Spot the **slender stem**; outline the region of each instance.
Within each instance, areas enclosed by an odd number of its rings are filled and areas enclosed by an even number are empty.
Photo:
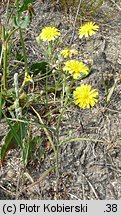
[[[59,139],[59,130],[61,119],[64,113],[65,110],[65,106],[61,112],[60,116],[59,116],[56,128],[56,142],[57,140],[56,147],[56,173],[58,177],[59,175],[59,168],[58,163],[59,165],[58,161],[59,147],[60,140]]]
[[[25,46],[22,33],[22,29],[20,28],[19,30],[21,43],[22,47],[23,54],[25,66],[25,78],[27,76],[29,72],[27,58],[26,53]]]
[[[51,64],[52,62],[52,42],[51,40],[48,44],[48,48],[49,60]]]
[[[3,89],[6,90],[7,86],[7,70],[8,66],[7,68],[8,58],[9,60],[8,55],[8,42],[13,34],[15,34],[13,33],[19,29],[15,29],[11,31],[7,38],[5,38],[5,30],[3,26],[3,31],[2,35],[3,33],[2,39],[3,37],[3,42],[2,51],[0,59],[0,66],[2,62],[2,54],[3,56]]]
[[[59,146],[60,142],[59,137],[59,130],[62,117],[65,111],[67,106],[68,106],[68,97],[67,93],[66,96],[65,95],[65,84],[66,78],[64,74],[63,77],[63,87],[62,98],[63,96],[62,100],[64,100],[64,97],[66,97],[65,100],[65,103],[63,108],[62,109],[57,122],[56,129],[56,142],[57,140],[56,147],[56,172],[58,179],[59,177],[59,168],[58,164],[59,164],[58,160],[59,148],[60,144]]]
[[[68,100],[67,100],[65,105],[62,110],[59,116],[56,127],[56,143],[57,141],[56,146],[56,156],[55,154],[56,158],[56,174],[59,179],[59,168],[58,164],[59,164],[58,160],[59,148],[60,144],[59,135],[59,131],[61,120],[63,115],[66,110],[66,108],[68,105]]]
[[[60,144],[59,135],[59,131],[61,120],[62,117],[66,109],[65,106],[62,110],[57,122],[56,131],[56,150],[55,154],[56,166],[56,177],[57,175],[56,182],[56,194],[58,192],[58,188],[59,176],[59,148]]]
[[[45,106],[47,110],[48,108],[48,76],[46,76],[46,101]]]
[[[3,83],[3,89],[6,90],[7,86],[7,44],[5,32],[5,28],[6,27],[2,26],[2,38],[3,46],[2,44],[3,48],[3,54],[4,52],[3,61],[3,80],[2,78],[3,82],[2,85]]]
[[[8,16],[9,18],[8,13],[10,2],[10,0],[8,0],[6,10],[6,19],[7,17],[6,22],[6,27],[7,25],[9,20]]]
[[[94,60],[93,55],[93,41],[91,37],[90,38],[90,54],[92,59],[91,60],[91,64],[93,64],[93,58]]]
[[[20,28],[14,28],[10,33],[7,38],[6,41],[8,42],[13,34]]]
[[[19,92],[21,93],[26,83],[25,77],[26,78],[28,76],[29,72],[28,64],[27,59],[26,53],[25,46],[22,33],[22,29],[20,28],[19,30],[21,43],[22,47],[24,61],[25,71],[24,79],[20,89]]]
[[[15,4],[17,11],[18,15],[17,13],[18,17],[19,19],[19,15],[20,17],[18,10],[19,12],[19,0],[15,0]]]
[[[72,36],[70,41],[70,45],[72,45],[75,33],[76,25],[77,18],[79,13],[82,1],[83,0],[79,0],[78,6],[75,18],[74,23]]]
[[[0,95],[0,122],[2,118],[2,90],[1,88]]]
[[[5,40],[4,45],[4,56],[3,69],[3,87],[5,91],[7,87],[7,44]]]
[[[95,139],[89,138],[80,137],[78,138],[73,138],[66,140],[62,141],[59,145],[59,146],[69,143],[77,141],[88,141],[93,142],[106,143],[106,141],[104,140]]]
[[[24,64],[25,70],[24,78],[23,82],[19,91],[19,93],[21,93],[26,83],[25,79],[28,75],[29,74],[29,70],[27,58],[25,46],[23,37],[22,30],[23,29],[19,28],[19,32],[22,48],[23,56],[24,60]],[[17,10],[18,22],[20,18],[19,5],[19,0],[15,0],[16,10]]]

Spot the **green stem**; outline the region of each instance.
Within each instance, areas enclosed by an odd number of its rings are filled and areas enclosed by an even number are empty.
[[[7,51],[8,43],[8,42],[13,34],[19,29],[17,28],[12,30],[6,39],[5,34],[5,29],[3,26],[2,31],[3,45],[3,54],[4,52],[3,61],[3,89],[6,90],[7,86],[7,69],[8,55],[8,51],[7,53],[8,49]]]
[[[3,87],[5,91],[7,87],[7,43],[5,40],[4,45],[4,56],[3,69]]]
[[[90,38],[90,53],[92,60],[91,58],[91,63],[93,63],[93,41],[91,37]]]
[[[21,43],[22,47],[24,61],[25,71],[24,79],[19,92],[21,93],[26,83],[25,77],[26,78],[28,76],[29,72],[28,64],[27,59],[26,53],[25,46],[22,33],[22,29],[20,28],[19,30]]]
[[[6,27],[2,26],[2,35],[3,49],[4,56],[3,57],[3,75],[2,79],[3,83],[2,82],[3,85],[3,89],[6,90],[7,86],[7,44],[5,32],[5,28]]]
[[[22,29],[20,28],[19,30],[21,43],[22,47],[23,54],[25,66],[25,77],[28,76],[29,73],[28,66],[27,58],[26,53],[25,46],[22,33]]]
[[[63,108],[59,116],[56,127],[56,156],[55,154],[56,160],[56,174],[59,179],[59,163],[58,159],[59,151],[60,142],[59,137],[59,131],[61,120],[63,115],[66,110],[66,108],[68,105],[67,101],[66,100],[66,104]]]
[[[64,107],[61,112],[60,116],[59,116],[56,128],[56,156],[55,154],[56,160],[56,174],[58,178],[59,176],[59,163],[58,159],[59,149],[59,142],[60,144],[59,135],[59,131],[61,120],[62,117],[65,111],[65,107]]]
[[[9,11],[10,0],[8,0],[6,10],[6,19],[7,17],[6,21],[6,25],[4,26],[7,26],[9,19],[8,11]]]
[[[46,101],[45,106],[47,110],[48,108],[48,77],[46,75]]]
[[[7,38],[6,41],[8,42],[13,34],[20,28],[14,28],[10,33]]]
[[[56,99],[56,95],[58,88],[57,84],[58,86],[58,84],[56,80],[55,72],[54,74],[53,72],[53,77],[54,81],[55,89],[54,101],[54,103]]]
[[[17,10],[18,19],[20,17],[20,15],[18,11],[19,11],[19,0],[15,0],[15,5]],[[18,20],[19,20],[19,19]]]
[[[48,48],[49,60],[51,64],[52,62],[51,63],[52,59],[52,42],[51,40],[48,44]]]

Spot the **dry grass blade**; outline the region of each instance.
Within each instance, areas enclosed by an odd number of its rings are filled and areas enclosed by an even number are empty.
[[[121,11],[121,7],[113,0],[110,0],[117,8],[120,12]]]
[[[41,175],[38,180],[29,185],[22,190],[19,194],[20,195],[21,194],[32,187],[34,187],[34,186],[42,181],[54,168],[55,167],[51,167],[42,174]]]
[[[99,200],[99,197],[97,193],[92,184],[84,174],[82,172],[82,175],[85,179],[89,185],[93,192],[97,200]]]
[[[8,190],[4,187],[1,185],[0,186],[0,187],[4,192],[10,196],[15,197],[17,195],[15,193]]]
[[[72,45],[74,37],[76,24],[77,19],[80,9],[82,0],[79,0],[78,6],[75,18],[74,23],[72,36],[70,41],[70,45]]]
[[[95,142],[106,143],[106,141],[105,140],[93,139],[89,138],[85,138],[81,137],[83,138],[74,138],[67,140],[62,141],[59,145],[60,146],[64,144],[71,143],[69,142],[82,141],[90,141]]]

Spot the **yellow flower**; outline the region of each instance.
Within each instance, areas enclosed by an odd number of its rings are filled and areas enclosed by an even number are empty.
[[[73,55],[78,55],[78,51],[74,49],[72,49],[66,48],[59,53],[65,58],[69,57],[70,59],[72,56]]]
[[[33,78],[32,80],[33,75],[30,76],[29,74],[25,79],[25,82],[33,82]]]
[[[38,43],[42,40],[45,41],[52,41],[59,37],[61,34],[60,32],[57,28],[49,26],[44,28],[43,28],[39,36],[36,38]]]
[[[91,36],[95,34],[95,31],[98,31],[99,27],[98,25],[97,25],[93,22],[89,22],[85,24],[81,26],[80,25],[79,34],[79,38],[82,38],[83,36],[87,37]]]
[[[73,93],[74,97],[74,103],[79,106],[79,107],[83,109],[86,108],[90,108],[91,105],[93,107],[98,100],[97,97],[98,95],[98,91],[95,89],[91,90],[91,86],[86,84],[87,85],[82,84],[78,87],[77,87]]]
[[[83,63],[76,60],[70,60],[66,62],[65,63],[65,67],[64,65],[63,71],[68,71],[72,76],[73,74],[73,78],[76,79],[80,78],[82,72],[84,75],[87,75],[89,70],[89,68],[83,64]]]

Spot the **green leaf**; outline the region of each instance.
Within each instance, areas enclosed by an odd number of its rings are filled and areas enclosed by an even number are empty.
[[[24,165],[25,166],[26,166],[28,162],[28,158],[30,145],[30,140],[28,139],[24,146],[23,150],[22,154],[23,153],[22,157]]]
[[[32,4],[35,0],[23,0],[23,3],[21,7],[20,7],[18,12],[22,13],[23,12],[28,10],[28,4]]]
[[[13,126],[11,123],[11,128],[5,138],[4,144],[2,145],[1,152],[1,158],[2,162],[4,160],[6,155],[9,150],[17,148],[18,146],[17,144],[21,142],[19,136],[18,137],[18,132],[20,128],[20,124],[16,122]],[[16,140],[15,138],[16,136]]]
[[[23,62],[24,62],[24,58],[22,53],[21,53],[19,49],[16,48],[13,54],[15,54],[16,61],[17,60]]]
[[[42,62],[35,63],[31,65],[30,70],[33,74],[37,75],[38,73],[45,74],[47,71],[47,67],[49,67],[49,64],[46,62],[42,61]]]
[[[29,26],[30,22],[30,17],[31,16],[27,15],[22,17],[18,20],[17,16],[16,18],[15,16],[13,22],[15,28],[20,28],[25,29]]]
[[[2,146],[0,154],[1,156],[1,161],[4,161],[5,158],[7,153],[9,150],[18,148],[18,145],[23,151],[23,139],[25,138],[27,130],[27,124],[22,122],[17,122],[13,124],[11,124],[11,123],[8,119],[3,111],[2,112],[5,117],[8,124],[10,128],[10,129],[7,134],[5,138],[4,144]]]
[[[18,28],[19,26],[17,21],[17,17],[14,16],[13,20],[13,24],[15,28]]]

